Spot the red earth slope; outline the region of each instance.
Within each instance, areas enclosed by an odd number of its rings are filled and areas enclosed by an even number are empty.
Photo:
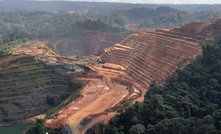
[[[126,73],[136,81],[140,83],[143,87],[147,88],[152,80],[156,80],[159,81],[165,79],[169,75],[173,73],[177,68],[177,64],[185,59],[190,58],[195,58],[196,56],[201,54],[201,48],[197,44],[206,40],[213,40],[213,36],[221,33],[220,29],[221,25],[221,19],[215,20],[216,19],[206,22],[192,22],[180,27],[169,29],[158,29],[154,32],[144,32],[137,34],[133,34],[124,39],[121,43],[117,44],[110,48],[104,49],[104,53],[101,58],[103,61],[120,65],[126,69]]]
[[[200,47],[198,44],[206,40],[212,41],[214,35],[221,33],[217,28],[220,27],[220,20],[212,20],[204,23],[200,22],[192,22],[181,27],[170,29],[158,29],[155,31],[144,32],[137,34],[133,34],[124,39],[122,42],[104,50],[100,59],[106,64],[86,65],[94,71],[94,76],[101,76],[101,79],[85,79],[90,81],[86,87],[81,92],[81,97],[71,103],[50,119],[45,122],[45,127],[58,128],[65,124],[78,124],[88,118],[100,119],[106,122],[117,113],[109,113],[107,117],[103,114],[105,109],[109,109],[117,105],[121,101],[129,98],[136,94],[135,101],[143,101],[145,91],[147,91],[152,80],[156,80],[159,81],[164,79],[171,74],[177,69],[177,64],[187,58],[194,58],[202,52]],[[79,132],[76,126],[72,126],[73,132],[80,133],[85,132],[83,131]],[[121,83],[127,83],[126,86]],[[134,90],[127,90],[131,88]]]

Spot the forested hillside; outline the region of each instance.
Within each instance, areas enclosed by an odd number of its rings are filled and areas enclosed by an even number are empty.
[[[123,15],[122,15],[118,12],[114,12],[113,15],[105,16],[101,19],[101,21],[111,26],[116,27],[125,27],[129,22],[129,20]]]
[[[22,32],[18,33],[18,32],[11,34],[7,37],[2,37],[1,33],[0,36],[0,59],[6,56],[10,55],[9,52],[10,51],[14,48],[21,44],[25,43],[31,40],[32,39],[34,38],[29,34]]]
[[[193,13],[187,12],[189,11],[184,11],[171,8],[171,7],[162,6],[155,9],[151,8],[144,8],[146,7],[137,8],[126,10],[117,10],[111,15],[102,16],[101,21],[114,27],[126,27],[127,24],[131,24],[133,25],[135,21],[137,28],[169,28],[178,27],[190,22],[204,22],[217,18],[221,18],[221,12],[219,11],[202,11]]]
[[[146,7],[137,8],[126,10],[117,10],[111,15],[106,15],[101,18],[101,21],[105,23],[114,27],[126,27],[128,23],[129,24],[137,26],[137,28],[169,28],[178,27],[190,22],[204,22],[217,18],[221,18],[221,12],[219,11],[203,11],[199,12],[191,13],[187,11],[184,11],[171,8],[171,7],[162,6],[155,9],[151,8],[144,8]]]
[[[120,12],[121,14],[126,16],[129,21],[133,22],[137,22],[139,20],[147,19],[149,18],[156,17],[160,15],[176,12],[179,10],[172,8],[168,6],[161,6],[159,7],[155,8],[157,9],[151,8],[144,8],[146,7],[137,8],[126,10],[121,10]]]
[[[76,14],[69,14],[66,12],[55,13],[42,11],[35,11],[37,12],[29,11],[23,11],[19,12],[0,12],[0,49],[1,55],[6,55],[1,52],[9,51],[18,45],[26,42],[36,38],[46,39],[62,37],[69,37],[75,33],[86,30],[95,30],[110,33],[119,33],[127,30],[123,27],[116,27],[115,25],[109,24],[99,20],[95,20],[91,19],[84,15]]]
[[[200,21],[201,22],[205,22],[215,18],[221,18],[221,12],[215,11],[207,11],[197,12],[193,14],[186,11],[178,11],[176,12],[163,15],[159,15],[158,17],[154,17],[152,18],[146,19],[139,21],[139,28],[167,28],[178,27],[187,23],[192,22],[196,22]]]
[[[7,51],[9,51],[18,45],[29,41],[35,38],[47,39],[52,38],[69,37],[75,33],[86,30],[95,30],[112,34],[113,33],[118,33],[127,32],[126,28],[129,29],[135,30],[138,28],[170,28],[179,26],[183,25],[192,21],[207,21],[212,19],[221,17],[221,12],[215,11],[209,11],[197,12],[193,14],[186,11],[181,11],[170,7],[162,6],[155,9],[153,8],[140,7],[138,8],[130,9],[124,8],[118,11],[116,10],[112,15],[108,15],[104,16],[99,20],[94,19],[90,18],[86,15],[78,13],[74,13],[68,14],[68,11],[53,12],[39,11],[35,11],[27,10],[29,11],[7,12],[0,12],[0,52],[1,57],[7,55]],[[134,6],[129,4],[128,7],[132,8]]]
[[[221,112],[221,93],[220,89],[221,81],[221,63],[220,59],[221,55],[221,43],[218,39],[217,44],[209,45],[202,45],[203,53],[203,57],[199,56],[194,60],[188,60],[179,64],[180,69],[178,69],[160,85],[154,81],[153,81],[145,95],[145,98],[143,102],[137,102],[111,120],[109,125],[100,124],[101,132],[107,134],[176,134],[180,133],[185,134],[203,134],[220,133],[221,127],[220,128]],[[187,61],[191,64],[186,65]]]
[[[86,16],[82,16],[78,14],[75,14],[71,15],[66,12],[67,13],[59,14],[55,14],[57,13],[39,11],[39,12],[26,11],[24,12],[20,12],[12,13],[8,12],[6,13],[4,12],[0,13],[0,22],[1,27],[0,32],[3,36],[7,36],[11,33],[16,32],[25,32],[33,35],[38,38],[47,38],[51,36],[63,36],[68,34],[72,31],[69,30],[73,30],[75,22],[79,21]],[[75,31],[77,30],[76,28]]]
[[[69,14],[66,12],[55,13],[49,12],[45,12],[41,11],[37,12],[28,11],[25,11],[21,12],[12,13],[8,12],[4,12],[0,13],[0,32],[3,36],[7,36],[12,33],[15,32],[23,32],[31,34],[36,37],[39,38],[43,38],[60,37],[67,36],[75,32],[83,30],[96,29],[100,31],[104,31],[110,32],[111,31],[106,28],[103,29],[104,25],[108,25],[108,23],[104,24],[98,20],[93,20],[84,15],[77,14]],[[97,23],[96,28],[94,27],[94,23]],[[121,18],[123,16],[121,16],[117,18]],[[106,26],[110,28],[112,27],[110,26]],[[88,22],[87,23],[83,23],[86,21]],[[92,20],[91,21],[87,21],[88,20]]]
[[[56,15],[55,13],[40,11],[36,12],[28,11],[25,11],[21,12],[1,12],[0,15],[0,28],[1,26],[0,32],[3,36],[7,36],[11,33],[16,32],[27,32],[32,33],[36,31],[32,31],[32,29],[36,29],[36,27],[40,28],[39,27],[37,24],[50,18],[51,18]]]
[[[40,11],[30,11],[8,12],[0,12],[0,33],[3,37],[7,37],[10,34],[15,33],[23,33],[28,34],[35,38],[44,38],[61,37],[65,37],[69,36],[75,32],[86,30],[97,30],[99,31],[113,33],[125,31],[125,27],[129,24],[136,22],[137,28],[170,28],[179,26],[183,25],[192,21],[207,21],[212,19],[221,17],[221,13],[217,11],[206,11],[202,12],[190,13],[186,11],[182,11],[168,7],[162,6],[155,9],[151,8],[147,8],[143,7],[126,10],[116,10],[112,13],[109,13],[113,15],[106,15],[97,20],[89,17],[87,15],[78,13],[69,14],[65,11],[57,12],[59,13]]]

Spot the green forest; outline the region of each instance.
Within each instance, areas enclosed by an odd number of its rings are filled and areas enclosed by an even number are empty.
[[[114,27],[124,27],[124,28],[129,24],[134,22],[138,25],[137,28],[171,28],[181,26],[194,21],[195,22],[205,22],[215,18],[221,18],[221,12],[219,11],[203,11],[191,13],[187,11],[179,10],[166,6],[160,6],[162,7],[152,8],[148,8],[144,7],[136,8],[131,9],[117,10],[111,15],[105,15],[101,17],[100,16],[101,21]],[[96,12],[92,11],[88,14],[99,14],[100,11],[97,8]]]
[[[171,28],[181,26],[194,21],[195,22],[205,22],[215,18],[221,18],[221,12],[219,11],[203,11],[191,13],[187,11],[180,10],[174,9],[170,7],[164,6],[160,6],[162,7],[157,7],[156,9],[143,7],[125,10],[117,10],[111,15],[105,15],[101,17],[100,16],[101,21],[105,23],[114,27],[119,27],[124,28],[129,24],[134,22],[138,25],[137,28]],[[101,12],[102,11],[98,11],[97,12],[98,8],[94,14]],[[93,15],[93,11],[89,13]]]
[[[42,38],[65,37],[70,36],[72,33],[84,30],[96,30],[104,32],[114,33],[118,33],[126,30],[126,26],[131,23],[136,23],[138,28],[170,28],[179,26],[183,25],[192,21],[207,21],[212,19],[221,17],[221,12],[215,11],[204,11],[192,13],[175,9],[166,6],[162,6],[155,9],[151,8],[141,7],[140,8],[116,10],[109,15],[105,15],[97,19],[90,18],[87,13],[83,14],[77,13],[69,14],[65,11],[56,12],[36,11],[30,11],[8,12],[0,12],[0,33],[3,37],[7,37],[13,33],[23,33],[28,34],[34,38]],[[94,13],[88,11],[88,13]],[[97,11],[99,13],[103,11]]]
[[[203,55],[196,58],[196,60],[189,60],[190,64],[185,65],[185,62],[179,64],[180,69],[178,69],[163,82],[163,85],[159,85],[156,81],[152,81],[149,90],[145,93],[145,98],[143,102],[137,102],[118,115],[117,115],[111,120],[109,125],[100,124],[101,133],[108,134],[182,134],[196,134],[221,133],[221,126],[220,122],[221,118],[221,92],[220,88],[221,84],[221,46],[221,42],[218,41],[212,45],[202,45]]]
[[[142,7],[138,8],[130,9],[115,10],[112,14],[103,16],[99,19],[88,18],[88,14],[82,14],[78,13],[70,14],[65,11],[56,12],[36,11],[30,11],[8,12],[0,12],[0,33],[3,38],[7,38],[13,34],[19,34],[28,39],[38,38],[42,38],[67,37],[76,32],[84,30],[96,30],[104,32],[113,33],[118,33],[127,31],[126,27],[128,24],[132,24],[135,22],[138,28],[170,28],[179,26],[183,25],[192,21],[207,21],[212,19],[221,17],[221,12],[215,11],[204,11],[192,13],[171,8],[171,7],[162,6],[155,9],[151,8]],[[99,13],[103,11],[98,11]]]
[[[110,32],[107,27],[111,28],[109,27],[111,26],[103,26],[106,24],[101,24],[103,23],[98,20],[94,20],[89,18],[85,15],[75,14],[68,14],[66,11],[62,12],[56,13],[41,11],[34,12],[30,11],[25,11],[21,12],[17,12],[15,13],[7,12],[1,12],[0,15],[0,34],[3,36],[7,36],[12,33],[17,32],[24,32],[32,35],[33,37],[38,38],[42,38],[61,37],[65,37],[75,32],[82,30],[87,30],[91,29],[105,31]],[[87,21],[87,20],[91,20],[92,21]],[[101,28],[98,27],[100,26]]]
[[[95,20],[91,19],[84,15],[76,14],[68,14],[67,12],[51,13],[53,12],[38,11],[34,12],[30,11],[23,11],[19,12],[1,12],[0,15],[0,56],[6,55],[4,53],[9,51],[21,44],[25,43],[35,38],[46,39],[64,37],[68,37],[77,32],[85,30],[95,30],[110,33],[117,33],[124,32],[127,30],[123,27],[119,27],[113,26],[109,24],[99,20]]]
[[[22,32],[18,33],[13,33],[8,36],[10,37],[2,37],[1,33],[0,36],[0,59],[6,56],[9,56],[10,55],[9,52],[10,51],[19,45],[27,42],[31,40],[32,38],[33,40],[32,36],[26,33]]]
[[[121,14],[126,16],[127,19],[131,22],[138,22],[136,21],[140,20],[156,17],[160,15],[164,15],[165,14],[177,12],[179,10],[166,6],[160,6],[155,9],[151,8],[144,8],[146,7],[137,8],[126,10],[121,10],[120,12]]]
[[[207,11],[197,12],[193,14],[186,11],[178,11],[176,12],[167,14],[156,17],[151,18],[142,20],[139,21],[139,28],[170,28],[185,25],[186,23],[193,22],[205,22],[215,18],[221,18],[221,12],[215,11]]]

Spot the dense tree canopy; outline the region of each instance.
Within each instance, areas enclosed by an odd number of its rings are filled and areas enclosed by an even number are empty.
[[[69,14],[65,11],[57,13],[38,11],[34,12],[30,11],[25,11],[21,12],[14,12],[16,13],[4,12],[0,13],[0,34],[6,37],[10,34],[17,33],[22,33],[28,35],[32,35],[33,37],[40,38],[41,38],[64,37],[69,36],[75,32],[77,32],[83,30],[97,30],[107,32],[118,32],[126,30],[124,29],[125,25],[129,23],[125,16],[123,16],[116,12],[112,16],[108,16],[106,17],[114,20],[113,21],[113,22],[108,20],[108,19],[104,22],[99,20],[94,20],[87,17],[88,16],[77,14],[79,13],[73,14]]]
[[[174,9],[170,7],[164,6],[160,6],[155,9],[151,8],[144,8],[146,7],[137,8],[126,10],[120,10],[119,12],[123,15],[125,15],[130,22],[138,22],[136,21],[140,20],[156,17],[160,15],[176,12],[179,10],[175,9]]]
[[[6,56],[10,55],[8,52],[19,45],[27,42],[32,39],[33,39],[33,36],[29,34],[22,32],[20,33],[13,33],[8,36],[10,37],[2,37],[0,33],[0,58],[2,58]]]
[[[170,76],[164,82],[163,86],[159,86],[156,81],[152,82],[148,91],[146,92],[144,101],[141,103],[136,102],[135,104],[130,106],[126,111],[115,116],[115,118],[110,121],[110,125],[108,125],[103,129],[105,134],[116,134],[123,133],[127,134],[131,133],[148,134],[175,134],[179,133],[186,134],[206,134],[219,133],[221,129],[220,127],[221,115],[221,92],[220,88],[221,82],[221,59],[220,61],[221,53],[221,45],[214,44],[212,45],[203,45],[203,57],[199,56],[183,69],[178,69]]]
[[[65,37],[70,35],[75,32],[83,30],[97,30],[107,32],[118,32],[125,31],[125,27],[131,22],[136,22],[139,28],[170,28],[183,25],[192,21],[207,21],[214,18],[221,18],[221,13],[217,11],[211,11],[197,12],[193,14],[186,11],[181,11],[168,7],[163,6],[155,9],[142,7],[133,9],[116,11],[111,15],[103,16],[100,20],[96,20],[88,18],[87,15],[77,13],[73,14],[69,14],[64,11],[56,13],[51,12],[39,11],[30,11],[8,12],[0,12],[0,34],[5,37],[13,33],[23,33],[32,35],[33,37],[40,38]]]
[[[203,22],[208,21],[215,18],[221,18],[221,12],[215,11],[209,11],[197,12],[193,14],[186,11],[178,11],[176,12],[170,13],[168,14],[160,15],[157,17],[150,18],[148,19],[140,20],[139,23],[139,28],[170,28],[184,25],[187,23],[194,21],[199,21]]]
[[[129,22],[127,18],[119,13],[120,12],[114,12],[113,15],[105,16],[101,19],[101,21],[111,26],[120,27],[125,27]]]

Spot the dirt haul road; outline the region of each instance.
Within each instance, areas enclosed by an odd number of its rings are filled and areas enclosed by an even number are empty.
[[[106,113],[105,110],[110,109],[117,105],[123,100],[128,99],[135,96],[136,99],[133,101],[137,101],[144,96],[146,89],[142,89],[140,85],[131,80],[121,71],[114,70],[108,69],[104,69],[98,66],[93,68],[97,73],[98,76],[102,76],[102,79],[88,78],[76,78],[79,80],[91,80],[84,89],[82,89],[80,93],[81,95],[79,98],[71,103],[63,109],[56,115],[50,119],[45,121],[45,126],[51,128],[59,128],[66,124],[71,125],[72,130],[75,134],[82,133],[86,132],[86,128],[81,130],[77,129],[77,124],[81,123],[88,118],[92,118],[96,124],[98,119],[99,119],[105,123],[108,123],[109,119],[113,117],[117,114],[116,112]],[[121,84],[122,81],[129,84]],[[133,86],[128,86],[131,84]]]
[[[123,67],[109,63],[104,65],[103,64],[91,65],[87,65],[87,62],[72,60],[69,57],[50,55],[46,49],[38,46],[44,42],[39,42],[29,46],[22,46],[16,51],[19,53],[23,52],[24,54],[33,55],[37,57],[41,57],[43,61],[49,60],[54,61],[51,63],[65,63],[67,64],[80,63],[84,64],[93,70],[94,74],[91,78],[77,78],[73,76],[73,81],[77,80],[84,81],[89,81],[87,85],[80,91],[80,96],[76,100],[72,102],[60,111],[54,116],[50,119],[45,121],[45,127],[54,128],[62,128],[66,124],[72,124],[72,131],[76,133],[83,133],[90,127],[94,125],[93,123],[97,123],[97,121],[103,121],[104,123],[108,123],[109,119],[115,116],[118,113],[114,112],[108,113],[104,111],[107,109],[111,109],[122,101],[128,99],[132,97],[136,99],[133,101],[142,101],[144,94],[146,90],[141,86],[124,73]],[[91,123],[83,129],[77,129],[77,125],[89,118],[93,119]],[[67,59],[69,60],[67,63]]]

